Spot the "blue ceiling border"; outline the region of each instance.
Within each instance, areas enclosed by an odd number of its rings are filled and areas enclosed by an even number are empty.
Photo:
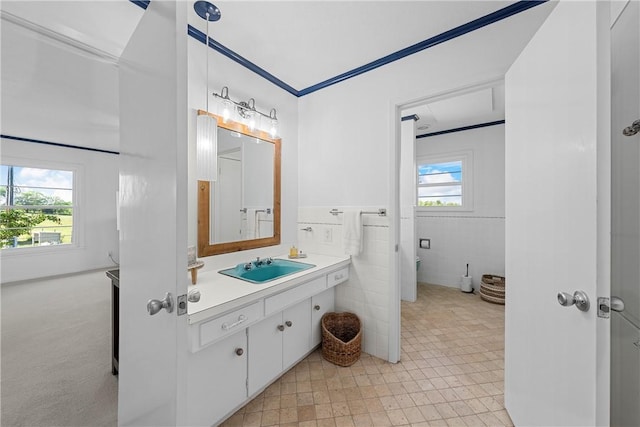
[[[18,141],[34,143],[67,148],[77,149],[102,153],[118,155],[121,153],[120,152],[101,149],[86,147],[54,142],[40,140],[27,138],[8,135],[0,134],[0,138]]]
[[[506,120],[500,120],[496,121],[488,122],[473,125],[450,129],[436,132],[428,133],[416,136],[416,139],[420,138],[424,138],[436,136],[446,134],[458,132],[480,128],[504,124]]]
[[[210,37],[209,47],[213,49],[264,78],[284,90],[297,97],[301,97],[383,66],[437,45],[461,36],[489,25],[547,2],[549,0],[520,0],[515,3],[474,20],[403,49],[351,70],[301,90],[297,90],[260,67]],[[187,34],[204,44],[206,36],[200,31],[188,24]],[[150,0],[128,0],[132,3],[144,9],[148,7]]]
[[[209,47],[213,49],[255,73],[269,81],[284,90],[295,96],[300,96],[297,90],[284,82],[265,70],[213,39],[209,36]],[[206,43],[206,35],[190,25],[188,25],[188,35],[204,44]]]

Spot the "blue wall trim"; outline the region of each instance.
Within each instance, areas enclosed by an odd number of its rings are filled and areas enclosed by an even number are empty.
[[[462,127],[446,130],[430,133],[415,136],[417,138],[424,138],[451,133],[459,132],[469,130],[497,125],[504,124],[506,120],[501,120],[497,121],[489,122],[479,124]]]
[[[235,52],[210,37],[209,38],[209,47],[224,55],[234,61],[257,74],[295,96],[299,96],[297,90],[276,77]],[[205,45],[206,35],[190,25],[188,25],[188,34]]]
[[[401,117],[401,121],[405,121],[412,120],[416,121],[419,120],[419,116],[415,114],[412,115]]]
[[[8,135],[0,134],[0,138],[25,142],[35,143],[53,146],[68,148],[78,149],[96,152],[118,155],[120,154],[119,152],[107,150],[86,147],[78,146],[67,144],[45,141],[27,138],[19,137]]]
[[[471,32],[544,3],[548,0],[535,1],[521,0],[516,3],[455,28],[401,50],[359,67],[299,91],[299,96],[303,96],[359,75],[395,61]]]
[[[146,10],[150,2],[150,0],[128,0],[132,3]]]
[[[297,97],[301,97],[383,66],[419,52],[476,30],[547,2],[549,0],[520,0],[520,1],[462,25],[366,64],[301,90],[296,89],[250,61],[228,48],[213,39],[209,38],[209,47],[215,50]],[[200,31],[188,24],[188,35],[204,44],[206,36]],[[150,0],[128,0],[132,3],[144,9],[148,7]]]

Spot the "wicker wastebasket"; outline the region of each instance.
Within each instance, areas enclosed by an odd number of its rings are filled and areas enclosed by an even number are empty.
[[[323,315],[321,320],[322,334],[322,356],[328,361],[334,364],[345,367],[353,364],[360,358],[362,337],[361,323],[358,317],[352,313],[340,313],[330,312]]]
[[[505,305],[506,283],[505,277],[496,275],[484,274],[482,277],[480,289],[480,296],[483,300],[494,303]]]

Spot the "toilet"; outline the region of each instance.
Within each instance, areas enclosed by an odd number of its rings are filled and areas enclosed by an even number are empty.
[[[416,271],[419,271],[420,266],[421,262],[420,256],[419,258],[417,255],[416,260]]]

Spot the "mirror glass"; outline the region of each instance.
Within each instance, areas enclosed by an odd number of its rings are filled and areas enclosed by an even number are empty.
[[[261,131],[251,131],[241,123],[231,121],[223,122],[222,118],[210,114],[218,119],[218,180],[214,182],[198,181],[198,256],[206,256],[279,244],[280,240],[280,139],[275,139]],[[200,110],[198,114],[208,114]]]

